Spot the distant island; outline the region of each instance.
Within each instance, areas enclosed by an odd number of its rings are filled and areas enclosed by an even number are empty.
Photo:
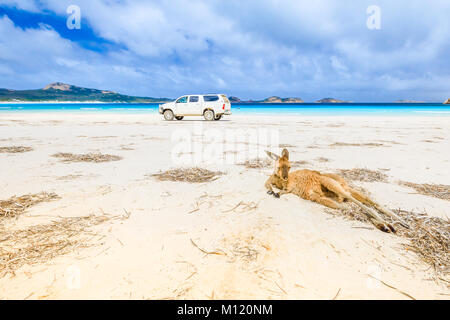
[[[172,99],[162,98],[140,97],[124,95],[110,91],[86,88],[79,87],[60,82],[56,82],[48,85],[41,89],[31,90],[22,90],[0,89],[0,102],[91,102],[114,103],[155,103],[172,101]]]
[[[229,96],[228,98],[231,103],[238,103],[243,102],[237,97],[233,96]]]
[[[408,100],[399,100],[395,101],[395,103],[425,103],[424,101]]]
[[[253,100],[243,101],[237,97],[233,96],[229,97],[230,102],[235,103],[304,103],[303,99],[296,97],[294,97],[282,98],[278,96],[274,96],[267,98],[263,100]],[[333,98],[324,98],[320,100],[315,101],[317,102],[315,103],[349,103],[349,101],[345,101]]]
[[[277,96],[273,96],[261,101],[264,103],[303,103],[304,101],[300,98],[293,97],[285,98],[281,98]]]
[[[295,97],[282,98],[277,96],[273,96],[265,99],[263,100],[248,100],[244,101],[235,96],[231,96],[227,98],[229,99],[231,103],[304,103],[304,102],[301,98]]]
[[[56,82],[46,85],[43,89],[25,90],[17,90],[0,88],[0,103],[163,103],[175,100],[171,98],[160,98],[132,96],[120,94],[112,91],[95,89],[80,87],[60,82]],[[272,96],[262,100],[242,100],[235,96],[229,96],[230,103],[241,104],[272,104],[297,104],[304,103],[303,99],[296,97],[286,97]],[[345,101],[334,98],[325,98],[315,101],[315,103],[331,104],[332,103],[352,103],[352,101]],[[421,101],[405,100],[398,100],[394,103],[422,103]],[[450,104],[450,99],[447,99],[443,104]]]
[[[317,102],[315,103],[348,103],[348,101],[345,101],[333,98],[324,98],[320,100],[315,101]]]
[[[234,96],[230,96],[232,97],[229,97],[230,102],[235,103],[304,103],[304,101],[300,98],[296,97],[282,98],[277,96],[273,96],[265,99],[263,100],[252,100],[244,101]],[[319,100],[318,100],[314,103],[350,103],[350,101],[345,101],[333,98],[324,98]]]

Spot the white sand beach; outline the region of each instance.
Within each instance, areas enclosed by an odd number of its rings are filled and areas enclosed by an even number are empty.
[[[288,194],[277,199],[267,194],[264,183],[273,171],[272,167],[248,168],[237,163],[206,163],[205,169],[224,172],[214,180],[200,183],[161,181],[152,175],[165,170],[199,165],[174,161],[172,151],[181,145],[171,138],[200,130],[194,140],[204,135],[205,146],[212,144],[208,131],[214,129],[223,137],[239,129],[264,129],[278,136],[279,144],[289,149],[291,161],[301,161],[292,170],[306,168],[326,172],[336,172],[341,169],[365,168],[386,175],[385,181],[351,181],[388,208],[412,211],[446,219],[450,217],[450,201],[422,194],[398,182],[448,185],[450,178],[450,129],[448,117],[398,116],[342,116],[330,117],[290,115],[234,115],[217,122],[208,122],[198,119],[168,122],[154,114],[44,112],[40,113],[4,112],[0,114],[0,147],[13,146],[32,147],[31,151],[20,153],[0,153],[0,201],[15,196],[45,192],[56,193],[60,198],[33,206],[14,218],[0,217],[0,252],[23,246],[21,242],[12,243],[1,233],[44,225],[64,218],[109,214],[116,218],[85,228],[82,242],[71,247],[70,252],[44,259],[18,254],[15,261],[0,261],[0,299],[412,299],[450,299],[449,277],[436,278],[434,270],[414,252],[403,247],[407,240],[394,234],[383,233],[367,223],[350,219],[318,204]],[[120,156],[121,160],[101,163],[83,162],[64,162],[52,155],[58,153],[98,153]],[[226,145],[223,153],[236,156],[245,142]],[[193,147],[186,155],[194,157],[198,151]]]

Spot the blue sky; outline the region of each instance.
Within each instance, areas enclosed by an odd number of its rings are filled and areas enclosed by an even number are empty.
[[[125,94],[158,97],[176,97],[187,93],[220,92],[246,99],[260,99],[274,95],[285,97],[300,97],[307,101],[314,101],[327,96],[354,101],[380,102],[407,99],[426,101],[442,101],[450,96],[450,1],[446,0],[358,0],[317,0],[313,1],[293,0],[226,0],[164,0],[160,1],[138,0],[0,0],[0,87],[15,89],[41,88],[51,82],[60,81],[79,86],[111,90]],[[78,5],[81,11],[81,30],[69,30],[66,25],[68,5]],[[374,4],[381,9],[380,30],[371,30],[366,25],[369,15],[366,8]]]

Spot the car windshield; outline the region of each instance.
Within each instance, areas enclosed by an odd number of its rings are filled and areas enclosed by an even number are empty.
[[[177,100],[176,103],[187,103],[187,97],[185,96],[186,97],[182,97]]]
[[[220,98],[216,95],[206,95],[208,96],[204,96],[204,100],[205,102],[209,102],[218,101],[219,99]]]

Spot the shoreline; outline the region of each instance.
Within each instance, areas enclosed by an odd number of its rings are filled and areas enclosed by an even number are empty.
[[[344,117],[354,116],[363,117],[369,116],[374,117],[445,117],[450,116],[450,106],[441,104],[405,103],[393,103],[389,104],[379,103],[375,104],[371,103],[279,103],[235,103],[231,106],[233,114],[231,117],[225,117],[225,119],[231,119],[235,116],[263,116],[267,115],[274,116],[286,116],[291,117],[295,116]],[[43,113],[48,114],[52,113],[71,114],[81,114],[85,113],[92,114],[96,113],[109,114],[158,114],[158,106],[162,103],[107,103],[103,102],[51,103],[42,103],[4,103],[0,104],[0,114],[28,114]]]
[[[263,110],[257,110],[239,109],[231,107],[233,114],[224,117],[224,121],[229,121],[239,117],[256,117],[261,118],[269,116],[279,118],[304,117],[321,118],[349,118],[353,117],[358,118],[399,118],[403,117],[408,118],[423,118],[450,117],[450,110],[435,110],[413,110],[406,112],[398,112],[380,111],[370,112],[363,110],[356,111],[344,110],[331,112],[327,109],[307,110]],[[87,115],[100,117],[110,115],[110,116],[117,115],[145,115],[158,117],[158,119],[163,119],[156,107],[150,108],[109,108],[105,109],[97,108],[65,109],[13,109],[0,107],[0,117],[4,116],[37,115],[41,114],[45,116],[49,115],[54,116],[62,115],[67,116]],[[180,122],[199,120],[205,120],[200,116],[191,116]]]
[[[0,104],[22,104],[26,105],[33,104],[56,104],[54,105],[63,104],[122,104],[127,105],[127,104],[131,105],[136,104],[156,104],[165,103],[168,101],[147,102],[139,102],[134,103],[120,102],[114,102],[92,101],[45,101],[29,102],[31,101],[24,102],[16,101],[12,102],[0,101]]]
[[[450,113],[445,112],[443,113],[438,112],[434,113],[413,113],[403,114],[399,113],[395,114],[377,113],[372,114],[364,113],[345,114],[309,113],[304,114],[292,112],[293,113],[286,112],[282,114],[269,112],[241,111],[227,116],[223,118],[222,122],[229,122],[235,120],[247,119],[253,117],[260,119],[274,118],[284,120],[287,118],[318,119],[328,120],[333,119],[353,119],[357,120],[386,119],[398,119],[421,118],[430,120],[442,117],[450,117]],[[103,117],[128,116],[131,118],[135,116],[141,117],[146,115],[150,119],[161,121],[164,123],[182,124],[193,122],[210,123],[201,116],[192,116],[187,119],[180,121],[164,121],[164,117],[155,110],[149,111],[148,109],[142,110],[60,110],[56,111],[52,110],[45,111],[39,110],[18,110],[10,111],[0,109],[0,120],[2,116],[7,117],[34,116],[43,118],[48,117],[53,117],[57,118],[64,116],[63,120],[69,120],[65,117],[70,116],[76,117],[89,116],[101,119]]]
[[[449,105],[441,102],[334,102],[283,102],[265,102],[243,101],[241,102],[233,102],[232,105],[333,105],[337,106],[342,105],[445,105]],[[0,101],[0,104],[125,104],[123,105],[131,104],[129,105],[138,104],[158,104],[165,103],[171,101],[140,102],[134,102],[130,103],[126,102],[122,102],[86,101],[38,101],[34,102],[30,101]]]

